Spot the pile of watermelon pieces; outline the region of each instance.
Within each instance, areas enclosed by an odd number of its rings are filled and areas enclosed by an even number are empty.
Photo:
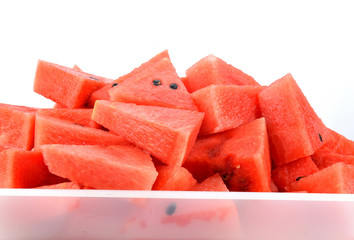
[[[114,80],[86,73],[76,66],[72,68],[40,60],[35,73],[34,88],[35,92],[55,102],[54,108],[42,109],[0,103],[0,188],[85,189],[201,191],[296,192],[323,193],[354,193],[354,142],[325,126],[312,108],[291,74],[287,74],[268,86],[262,86],[252,77],[217,57],[210,55],[203,58],[189,68],[184,77],[179,77],[166,49],[125,75]]]

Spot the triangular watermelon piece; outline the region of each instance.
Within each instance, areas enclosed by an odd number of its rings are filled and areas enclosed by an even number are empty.
[[[199,162],[193,160],[196,158],[202,161],[206,161],[209,166],[215,173],[219,173],[223,179],[227,187],[231,191],[258,191],[267,192],[271,191],[270,185],[271,183],[271,163],[269,151],[267,130],[264,118],[260,118],[234,129],[227,131],[202,137],[198,139],[191,152],[186,159],[186,166],[189,161]]]
[[[110,100],[110,97],[108,91],[113,87],[117,86],[117,84],[131,77],[133,77],[141,72],[145,71],[151,68],[151,66],[152,66],[157,63],[161,60],[165,58],[170,59],[167,49],[152,58],[148,61],[142,64],[138,67],[134,69],[129,73],[120,77],[111,83],[93,92],[87,104],[87,106],[93,108],[96,100]]]
[[[275,164],[278,166],[304,157],[310,156],[326,142],[328,141],[328,133],[327,129],[321,120],[316,114],[312,108],[291,74],[288,74],[273,83],[265,89],[259,95],[259,99],[262,115],[265,117],[269,134],[271,154]]]
[[[221,191],[226,192],[230,191],[228,190],[219,173],[215,173],[215,174],[211,176],[202,182],[195,185],[191,188],[188,190],[193,191]]]
[[[20,148],[26,150],[32,150],[34,143],[34,134],[35,116],[37,109],[28,107],[20,106],[5,104],[0,104],[0,145],[4,148]]]
[[[225,62],[221,59],[212,55],[208,55],[200,60],[188,69],[187,69],[185,78],[183,78],[183,82],[190,93],[192,93],[200,89],[213,84],[222,84],[249,85],[260,86],[252,77],[246,74],[240,70]]]
[[[222,85],[211,85],[196,91],[191,95],[194,102],[200,111],[205,113],[204,119],[199,134],[204,135],[220,132],[238,127],[239,126],[261,117],[261,113],[258,98],[258,94],[263,88],[259,86],[248,86],[226,85]]]
[[[312,160],[311,157],[306,157],[288,163],[280,166],[272,170],[272,178],[274,182],[280,191],[286,191],[286,186],[287,186],[303,177],[305,177],[309,175],[319,171],[318,167],[316,165]]]
[[[182,109],[191,110],[198,110],[194,104],[192,99],[181,80],[178,76],[171,62],[168,58],[163,58],[158,62],[148,66],[150,67],[118,83],[119,84],[109,90],[110,100],[113,101],[132,103],[143,105],[157,106]]]
[[[44,145],[40,148],[43,153],[44,160],[51,172],[59,176],[66,178],[83,185],[97,189],[110,189],[133,190],[151,190],[152,186],[155,181],[157,176],[157,172],[153,164],[150,155],[133,146],[118,146],[120,145],[106,147],[97,145],[93,146],[63,145],[55,144],[53,145]]]
[[[103,130],[85,126],[90,124],[91,119],[84,118],[80,123],[73,119],[63,119],[63,115],[59,117],[55,112],[47,109],[38,110],[36,115],[35,136],[35,146],[36,148],[42,145],[47,144],[64,144],[87,145],[105,145],[128,144],[128,142],[122,137],[112,133]],[[85,113],[86,114],[93,110],[88,109]]]
[[[0,153],[0,188],[31,188],[41,186],[48,175],[50,175],[49,171],[47,167],[44,163],[42,153],[33,151],[28,151],[21,149],[15,149],[11,149],[5,150]]]
[[[69,108],[83,108],[93,92],[109,83],[113,81],[113,80],[100,77],[77,70],[41,60],[39,60],[37,67],[34,84],[34,91],[53,101]]]
[[[168,165],[174,165],[181,166],[194,144],[200,128],[203,119],[204,113],[193,111],[160,107],[152,106],[146,106],[129,103],[112,102],[103,100],[98,100],[95,105],[92,117],[95,121],[111,131],[126,138],[129,141],[144,149],[161,161]]]
[[[354,165],[347,165],[341,162],[339,162],[306,177],[300,179],[287,187],[287,191],[306,191],[310,193],[354,193]]]
[[[152,189],[155,190],[159,190],[180,191],[184,191],[188,190],[196,184],[197,184],[197,182],[193,177],[191,173],[186,169],[182,167],[174,166],[168,166],[164,165],[166,166],[160,166],[156,167],[156,168],[158,172],[158,176],[154,184]]]

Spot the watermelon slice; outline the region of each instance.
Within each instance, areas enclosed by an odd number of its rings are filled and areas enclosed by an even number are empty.
[[[341,162],[339,162],[306,177],[302,178],[288,186],[286,189],[288,191],[306,191],[310,193],[354,193],[354,165],[347,165]]]
[[[51,172],[59,176],[70,179],[71,181],[76,182],[85,186],[100,189],[142,190],[151,190],[152,186],[155,181],[157,176],[157,172],[152,162],[151,158],[148,154],[133,146],[110,146],[106,147],[102,146],[82,146],[53,144],[40,146],[43,153],[44,160]]]
[[[262,115],[265,117],[269,134],[271,154],[275,164],[278,166],[298,159],[312,155],[318,149],[328,140],[328,133],[327,129],[321,120],[316,114],[303,94],[301,90],[293,78],[291,74],[288,74],[273,83],[259,94],[259,98]]]
[[[192,174],[188,172],[188,170],[182,167],[174,166],[159,166],[156,168],[158,172],[158,176],[154,184],[152,189],[155,190],[161,190],[180,191],[184,191],[188,190],[196,184],[197,184],[197,181],[193,178]]]
[[[96,100],[110,100],[110,96],[108,92],[111,88],[117,86],[118,83],[122,82],[131,77],[133,77],[141,72],[148,71],[149,71],[150,68],[161,60],[165,58],[170,59],[167,49],[152,58],[148,61],[142,64],[137,68],[136,68],[129,73],[120,77],[112,83],[108,84],[92,93],[92,94],[87,104],[88,107],[93,108]]]
[[[34,84],[34,91],[53,101],[69,108],[80,108],[84,107],[89,98],[94,91],[113,81],[113,80],[108,79],[96,76],[66,67],[40,60],[39,59],[37,67]]]
[[[346,138],[340,134],[330,129],[329,130],[330,134],[327,143],[324,145],[313,154],[312,157],[319,169],[325,168],[335,163],[339,162],[343,162],[347,164],[354,164],[354,142]]]
[[[7,148],[20,148],[26,150],[32,150],[34,143],[34,134],[35,114],[38,109],[28,107],[11,105],[7,104],[0,104],[0,146]]]
[[[199,134],[204,135],[220,132],[235,128],[241,125],[261,117],[261,114],[258,99],[258,93],[261,91],[262,87],[258,86],[248,86],[226,85],[211,85],[196,91],[191,95],[194,102],[200,111],[205,113],[204,119]]]
[[[286,191],[286,186],[287,186],[296,181],[297,181],[302,178],[319,171],[318,167],[316,165],[312,160],[311,157],[306,157],[288,163],[280,166],[272,170],[272,178],[274,182],[280,191]]]
[[[84,126],[87,125],[91,125],[91,119],[88,117],[92,110],[88,109],[83,111],[79,110],[79,112],[83,113],[82,117],[77,119],[71,118],[76,115],[69,112],[52,111],[46,109],[39,110],[36,115],[35,136],[35,148],[45,144],[64,144],[87,145],[104,145],[129,144],[124,138],[100,129]]]
[[[250,76],[238,69],[218,58],[213,55],[208,55],[200,60],[192,66],[186,71],[186,76],[183,80],[183,82],[190,93],[194,92],[209,85],[214,84],[225,84],[246,85],[250,85],[259,86],[259,84]]]
[[[0,152],[0,188],[31,188],[40,186],[49,174],[50,174],[47,167],[44,163],[42,155],[40,152],[31,151],[27,151],[22,149],[10,149]]]
[[[191,152],[186,159],[186,164],[190,161],[199,162],[194,160],[196,157],[200,161],[206,161],[208,165],[212,168],[214,173],[220,173],[226,185],[230,191],[263,191],[267,192],[271,191],[270,185],[271,181],[271,166],[268,143],[267,130],[264,118],[260,118],[234,129],[227,131],[199,138],[195,144]]]
[[[146,106],[127,103],[113,102],[102,100],[98,100],[95,105],[92,117],[95,121],[113,132],[124,137],[129,141],[135,144],[145,150],[158,159],[168,165],[174,165],[181,166],[194,144],[203,119],[204,113],[186,110],[168,108],[152,106]]]
[[[226,186],[221,177],[218,173],[216,173],[212,176],[211,176],[202,182],[194,185],[194,186],[189,189],[191,191],[220,191],[227,192],[229,191]]]
[[[190,95],[184,86],[181,80],[178,76],[171,62],[168,58],[163,58],[158,62],[149,66],[149,68],[142,71],[135,75],[125,79],[124,81],[117,83],[119,84],[109,90],[110,100],[113,101],[132,103],[143,105],[147,105],[192,110],[198,111]]]

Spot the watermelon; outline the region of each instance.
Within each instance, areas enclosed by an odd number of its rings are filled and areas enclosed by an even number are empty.
[[[199,112],[193,111],[152,106],[146,106],[129,103],[112,102],[104,100],[96,101],[92,117],[92,119],[112,132],[120,135],[148,152],[159,160],[168,165],[182,166],[184,161],[194,144],[200,128],[204,114]]]
[[[107,84],[103,87],[93,92],[87,104],[88,107],[93,108],[96,100],[110,100],[110,96],[108,92],[112,87],[117,86],[117,84],[131,77],[133,77],[141,72],[148,71],[150,68],[161,60],[165,58],[170,59],[167,49],[152,58],[148,61],[142,64],[137,68],[136,68],[129,73],[120,77],[113,82],[109,84]]]
[[[197,140],[191,152],[186,159],[186,164],[190,161],[199,162],[194,160],[194,158],[201,159],[198,161],[206,161],[208,165],[212,168],[214,173],[219,173],[222,177],[226,185],[230,191],[271,191],[270,185],[271,181],[271,163],[268,143],[267,130],[264,118],[260,118],[234,129],[223,132],[202,137]]]
[[[37,67],[34,84],[34,91],[53,101],[69,108],[80,108],[84,107],[89,98],[94,91],[113,81],[113,80],[108,79],[92,75],[84,72],[45,61],[39,60]]]
[[[93,146],[65,145],[55,144],[53,145],[44,145],[40,148],[43,153],[44,160],[49,169],[52,173],[83,185],[89,187],[100,189],[142,190],[151,190],[152,186],[155,181],[157,176],[157,172],[149,155],[141,150],[133,146],[120,146],[120,145],[104,147],[105,146]]]
[[[272,178],[274,182],[280,191],[286,191],[286,186],[287,186],[296,181],[297,181],[302,178],[319,171],[318,167],[316,165],[312,160],[311,157],[306,157],[288,163],[283,165],[279,166],[272,170]]]
[[[250,85],[259,86],[259,84],[250,76],[246,74],[240,70],[227,63],[221,59],[212,55],[208,55],[200,60],[188,69],[187,69],[185,78],[183,78],[183,82],[190,93],[194,92],[209,85],[214,84],[221,84]]]
[[[28,151],[21,149],[10,149],[0,152],[0,188],[31,188],[40,186],[44,181],[49,174],[50,174],[47,167],[44,163],[42,153],[33,151]]]
[[[20,148],[26,150],[32,150],[34,143],[34,132],[35,116],[37,109],[23,106],[18,106],[7,104],[0,104],[0,146],[7,148]]]
[[[171,62],[168,58],[164,58],[152,65],[147,69],[124,80],[114,87],[109,90],[110,100],[115,101],[140,104],[141,105],[146,105],[166,107],[190,110],[198,110],[194,104],[192,99],[189,93],[184,86],[181,80],[178,76]]]
[[[36,115],[35,136],[35,148],[45,144],[64,144],[87,145],[104,145],[129,144],[124,138],[100,129],[96,129],[88,126],[93,124],[90,115],[92,111],[90,109],[78,112],[75,110],[76,113],[82,113],[81,118],[74,119],[75,114],[68,112],[63,112],[59,113],[58,109],[54,111],[44,109],[38,111]],[[69,114],[62,114],[67,113]]]
[[[220,175],[217,173],[214,174],[202,182],[196,184],[189,189],[191,191],[220,191],[227,192],[229,191]]]
[[[291,74],[287,74],[270,85],[259,94],[259,100],[262,113],[266,120],[269,136],[271,154],[275,164],[277,166],[305,157],[312,155],[318,149],[327,141],[328,133],[327,129],[321,120],[316,114],[312,108]]]
[[[154,184],[152,189],[155,190],[162,190],[179,191],[183,191],[188,190],[196,184],[198,182],[193,178],[192,174],[188,172],[188,170],[182,167],[174,166],[159,166],[156,168],[158,172],[158,176]]]
[[[330,129],[329,130],[330,134],[329,139],[325,145],[324,145],[313,154],[312,157],[319,169],[325,168],[335,163],[339,162],[343,162],[347,164],[354,164],[354,142],[346,138],[342,135]]]
[[[220,132],[235,128],[241,125],[261,117],[261,114],[258,99],[258,93],[261,91],[262,87],[258,86],[248,86],[226,85],[210,85],[208,86],[196,91],[191,95],[194,102],[200,111],[205,113],[204,119],[199,134],[204,135]]]
[[[76,183],[72,182],[64,182],[62,183],[54,184],[50,185],[46,185],[38,187],[36,188],[39,189],[80,189],[80,185]]]
[[[337,163],[332,165],[308,176],[300,179],[297,181],[289,185],[286,189],[288,191],[306,191],[310,193],[354,193],[354,165],[347,165],[341,162]]]

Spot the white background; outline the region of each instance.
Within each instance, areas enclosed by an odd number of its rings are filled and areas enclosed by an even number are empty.
[[[67,66],[77,65],[87,72],[110,78],[116,78],[130,71],[163,50],[168,49],[172,60],[179,74],[183,76],[186,69],[201,58],[209,54],[213,54],[249,74],[263,85],[267,85],[289,72],[293,75],[314,109],[327,126],[354,140],[354,75],[354,11],[351,1],[248,1],[241,2],[231,1],[113,1],[0,1],[0,77],[1,81],[0,102],[38,107],[52,107],[53,103],[32,92],[33,82],[37,60],[41,59]]]

